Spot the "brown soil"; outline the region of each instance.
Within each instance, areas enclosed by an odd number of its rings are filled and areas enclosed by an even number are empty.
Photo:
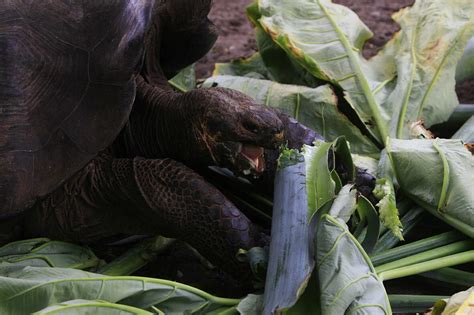
[[[197,65],[197,71],[198,77],[203,78],[210,76],[215,62],[225,62],[242,57],[247,57],[253,54],[256,50],[253,30],[252,26],[245,16],[245,8],[252,0],[214,0],[214,6],[209,18],[216,24],[220,31],[220,36],[215,46]],[[334,2],[348,6],[355,11],[374,33],[374,37],[366,44],[364,55],[368,57],[375,54],[392,36],[399,29],[397,24],[391,18],[391,14],[401,8],[412,4],[415,0],[335,0]],[[457,92],[462,103],[474,103],[474,79],[457,87]]]

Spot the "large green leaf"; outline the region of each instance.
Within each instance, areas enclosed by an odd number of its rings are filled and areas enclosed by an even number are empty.
[[[263,314],[273,314],[287,310],[295,305],[303,292],[314,266],[314,260],[312,256],[310,246],[311,242],[310,233],[308,202],[306,188],[306,162],[301,162],[278,169],[275,179],[275,193],[272,223],[272,237],[270,245],[269,262],[265,286]]]
[[[95,267],[101,262],[89,248],[69,243],[57,241],[52,241],[46,238],[36,238],[9,243],[0,248],[0,263],[4,262],[13,263],[17,265],[44,267],[59,267],[81,269]]]
[[[322,314],[343,314],[347,313],[356,314],[391,314],[388,299],[383,285],[375,273],[369,259],[356,239],[349,233],[345,224],[329,215],[321,217],[321,222],[317,230],[316,242],[318,271],[320,283]]]
[[[350,9],[333,3],[329,0],[296,0],[292,1],[276,0],[259,0],[260,18],[256,21],[288,55],[316,77],[331,82],[344,90],[347,99],[369,131],[383,143],[388,135],[399,138],[409,138],[418,136],[411,131],[412,124],[422,120],[429,126],[447,119],[458,103],[454,90],[454,80],[456,64],[462,54],[468,40],[474,32],[474,4],[469,0],[442,1],[438,0],[418,0],[413,8],[405,9],[394,16],[401,25],[402,31],[389,43],[379,55],[369,61],[362,57],[361,50],[365,41],[372,36],[371,32]]]
[[[330,143],[316,143],[314,148],[305,146],[305,162],[287,163],[277,173],[275,184],[275,195],[270,254],[266,285],[263,314],[270,314],[282,312],[288,314],[331,314],[342,314],[347,311],[362,314],[369,312],[373,314],[390,314],[390,307],[386,293],[362,247],[348,230],[345,222],[349,219],[356,209],[357,193],[351,184],[342,187],[335,200],[335,187],[327,161],[328,152],[338,141]],[[313,271],[314,259],[316,259],[318,269]],[[378,234],[378,221],[375,215],[377,223],[376,229]],[[310,255],[315,252],[315,256]]]
[[[455,81],[456,64],[461,57],[468,41],[474,33],[474,3],[470,0],[455,0],[451,1],[429,0],[420,0],[415,2],[414,7],[404,9],[392,16],[401,26],[401,32],[391,41],[387,45],[381,55],[387,59],[392,58],[397,68],[397,85],[386,101],[381,104],[392,119],[390,123],[390,136],[398,138],[411,138],[410,129],[415,122],[422,120],[427,126],[446,121],[459,103],[454,89]]]
[[[367,127],[382,143],[387,135],[386,122],[390,117],[383,117],[377,102],[374,90],[391,76],[373,69],[367,66],[361,54],[362,47],[365,41],[373,35],[370,31],[350,9],[326,0],[309,1],[305,0],[286,1],[282,0],[259,0],[259,6],[262,17],[258,20],[260,24],[279,46],[317,78],[329,81],[343,88],[346,92],[346,97]]]
[[[447,140],[443,139],[429,140],[401,140],[391,139],[388,150],[399,185],[405,193],[430,212],[471,237],[474,237],[474,196],[472,186],[474,182],[474,158],[460,140]]]
[[[390,305],[383,284],[376,275],[375,270],[363,248],[349,231],[345,222],[353,211],[356,195],[344,194],[339,193],[328,214],[322,214],[317,223],[315,241],[317,272],[321,294],[320,298],[322,315],[341,314],[391,314]],[[345,186],[346,190],[352,187]]]
[[[28,267],[1,263],[0,268],[0,314],[30,314],[56,304],[78,299],[87,300],[102,300],[110,303],[126,305],[150,311],[158,309],[167,314],[203,314],[227,306],[236,306],[240,300],[220,298],[215,297],[192,287],[171,281],[139,277],[112,277],[73,269],[41,267]]]
[[[331,88],[327,85],[316,88],[312,88],[301,86],[280,84],[275,82],[250,78],[230,76],[218,76],[209,78],[203,85],[205,87],[216,85],[223,87],[232,88],[248,95],[260,103],[277,108],[282,111],[295,118],[303,124],[314,130],[328,140],[334,140],[342,134],[350,142],[351,152],[376,157],[379,153],[379,149],[352,124],[347,117],[338,110],[336,96]]]

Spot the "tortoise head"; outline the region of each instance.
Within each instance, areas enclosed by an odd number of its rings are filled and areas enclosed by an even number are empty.
[[[284,125],[275,109],[257,104],[253,99],[237,91],[225,88],[215,87],[204,89],[199,89],[186,93],[186,101],[188,110],[194,106],[194,111],[189,111],[192,129],[200,148],[205,151],[201,154],[211,157],[213,164],[228,168],[241,175],[260,176],[265,169],[265,149],[276,149],[284,140]]]
[[[158,66],[161,70],[162,75],[169,79],[175,75],[182,69],[192,64],[204,56],[212,47],[217,39],[218,35],[217,29],[213,23],[207,17],[212,6],[212,0],[159,0],[155,5],[153,16],[153,24],[148,35],[146,46],[147,60],[145,66],[150,69]],[[151,58],[156,65],[150,67]],[[146,69],[148,72],[157,70]]]

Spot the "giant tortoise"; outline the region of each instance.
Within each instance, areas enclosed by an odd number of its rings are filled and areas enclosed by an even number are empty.
[[[0,221],[4,223],[0,233],[3,243],[11,238],[41,236],[84,243],[100,242],[114,235],[152,234],[157,233],[187,241],[213,262],[231,272],[238,273],[249,268],[234,258],[236,250],[264,244],[267,237],[220,192],[194,171],[194,167],[212,165],[227,167],[239,172],[263,173],[265,166],[263,148],[270,150],[286,140],[295,145],[311,142],[316,136],[312,131],[273,109],[255,104],[253,100],[238,92],[222,88],[196,89],[186,93],[177,93],[168,86],[167,79],[200,58],[211,48],[217,37],[215,27],[207,18],[212,0],[2,0],[0,6]]]

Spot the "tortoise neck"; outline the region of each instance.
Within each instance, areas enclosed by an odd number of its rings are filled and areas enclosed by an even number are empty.
[[[140,156],[150,158],[156,158],[169,157],[181,160],[187,159],[186,155],[188,150],[184,149],[190,144],[185,143],[187,138],[185,128],[179,127],[187,124],[182,120],[185,120],[187,116],[184,111],[184,95],[176,92],[168,86],[153,86],[147,83],[140,77],[138,77],[136,99],[127,124],[113,145],[112,150],[115,156],[120,157],[131,157]]]

